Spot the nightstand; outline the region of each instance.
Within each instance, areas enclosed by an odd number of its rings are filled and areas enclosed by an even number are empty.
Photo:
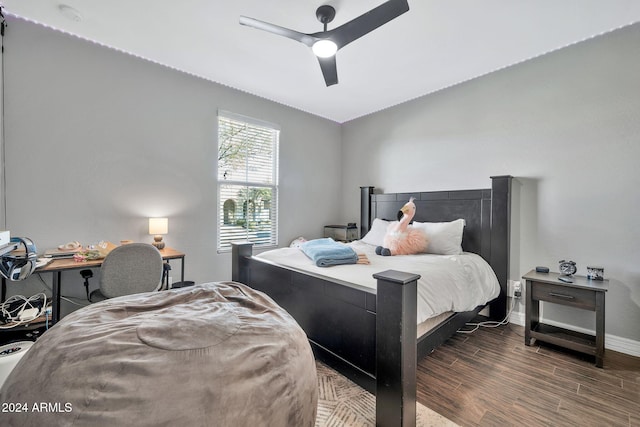
[[[595,356],[595,363],[597,367],[603,367],[604,349],[605,319],[605,294],[608,289],[609,280],[599,281],[591,280],[581,276],[572,276],[573,283],[566,283],[559,280],[560,273],[538,273],[534,269],[522,277],[526,282],[525,342],[527,346],[531,345],[532,338],[567,348],[576,351]],[[539,319],[539,313],[540,301],[578,308],[595,312],[596,320],[595,336],[541,323]]]
[[[350,242],[358,239],[358,230],[355,224],[354,223],[346,225],[324,225],[324,236],[325,238],[329,237],[336,241]]]

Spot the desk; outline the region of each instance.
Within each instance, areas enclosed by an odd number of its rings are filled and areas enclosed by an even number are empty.
[[[102,265],[103,259],[91,260],[83,262],[77,262],[71,258],[65,258],[61,259],[55,259],[45,266],[36,269],[34,273],[47,273],[49,272],[53,274],[52,287],[52,315],[51,324],[55,324],[60,318],[61,277],[63,271],[77,270],[91,268],[98,268]],[[184,274],[185,254],[169,247],[160,250],[163,260],[168,261],[174,259],[181,259],[181,281],[184,281]],[[4,300],[6,293],[6,285],[4,277],[2,283],[2,300]]]

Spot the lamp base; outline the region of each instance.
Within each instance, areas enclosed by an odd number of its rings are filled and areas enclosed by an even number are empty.
[[[158,235],[154,236],[154,242],[152,242],[152,245],[156,247],[159,250],[163,249],[165,247],[165,243],[166,242],[162,241],[162,237],[161,235]]]

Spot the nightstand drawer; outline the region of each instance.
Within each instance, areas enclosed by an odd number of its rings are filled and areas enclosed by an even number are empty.
[[[538,282],[534,282],[532,288],[532,298],[535,300],[545,301],[564,305],[577,307],[585,309],[595,310],[596,304],[596,297],[595,292],[588,290],[542,283]]]

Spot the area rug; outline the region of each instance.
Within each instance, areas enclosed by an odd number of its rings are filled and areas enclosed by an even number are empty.
[[[335,371],[320,362],[316,361],[319,389],[318,409],[315,427],[375,427],[375,396],[360,387]],[[458,425],[435,412],[418,403],[417,408],[416,426],[423,427],[454,427]]]

